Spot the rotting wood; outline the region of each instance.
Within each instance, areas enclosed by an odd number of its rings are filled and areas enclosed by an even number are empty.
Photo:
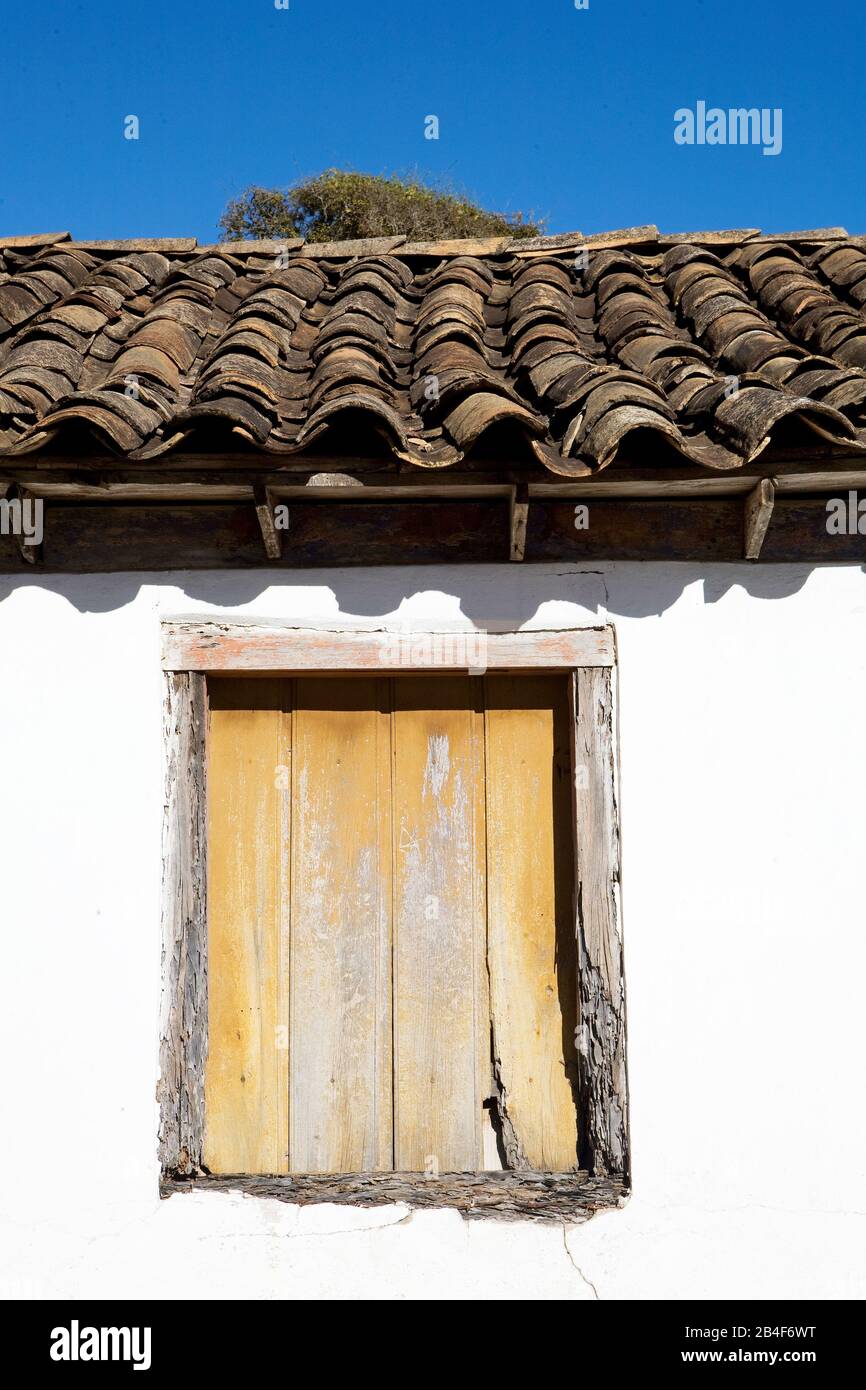
[[[167,619],[162,622],[162,655],[164,670],[280,673],[345,670],[408,672],[413,667],[412,651],[422,652],[425,640],[437,654],[436,667],[438,671],[475,669],[532,668],[567,671],[575,667],[610,666],[616,658],[611,627],[507,632],[486,632],[473,629],[434,633],[409,633],[355,630],[335,631],[217,620]]]
[[[579,1223],[597,1211],[615,1209],[626,1203],[628,1188],[621,1178],[596,1177],[585,1172],[562,1174],[536,1172],[529,1169],[519,1172],[454,1173],[428,1177],[414,1173],[367,1173],[300,1176],[195,1178],[191,1180],[163,1179],[159,1189],[163,1199],[184,1192],[234,1192],[304,1205],[322,1202],[366,1207],[402,1203],[414,1208],[455,1208],[468,1218],[524,1219]]]
[[[774,510],[775,492],[773,480],[764,477],[755,487],[746,499],[744,517],[744,554],[746,559],[753,560],[759,558]]]
[[[159,1153],[164,1174],[200,1173],[203,1149],[205,1059],[207,1052],[207,971],[205,749],[207,706],[205,677],[191,672],[172,672],[165,675],[164,732],[166,767],[163,838],[162,924],[162,988],[160,1042],[160,1076],[156,1093],[160,1108]]]
[[[574,743],[573,754],[576,865],[575,880],[575,925],[577,942],[579,1010],[577,1035],[580,1129],[580,1166],[593,1174],[629,1178],[629,1147],[626,1062],[625,997],[620,892],[620,863],[614,684],[612,670],[577,669],[572,678]]]
[[[255,506],[267,559],[277,560],[282,557],[282,536],[276,525],[273,495],[263,482],[257,481],[254,488]]]
[[[508,1167],[566,1172],[577,1168],[577,1135],[575,1033],[577,1001],[574,928],[571,906],[573,879],[569,683],[562,675],[491,674],[485,677],[488,937],[487,953],[490,982],[491,1032],[496,1103]]]
[[[510,548],[509,559],[513,562],[519,562],[524,560],[529,506],[529,492],[526,484],[517,484],[512,488],[510,498]]]

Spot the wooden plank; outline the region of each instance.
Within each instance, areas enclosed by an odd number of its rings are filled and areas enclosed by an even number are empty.
[[[688,470],[606,469],[600,477],[566,482],[532,482],[524,485],[527,500],[703,498],[745,496],[765,477],[772,477],[778,493],[823,493],[866,486],[866,468],[847,466],[821,469],[799,465],[781,473],[777,465],[758,465],[734,472],[688,476]],[[254,481],[238,467],[218,477],[200,470],[185,479],[180,468],[151,469],[146,477],[134,469],[107,469],[98,482],[90,480],[86,472],[38,464],[7,459],[1,486],[17,481],[35,496],[47,499],[113,502],[253,502]],[[418,475],[391,475],[384,470],[360,476],[320,471],[305,479],[293,472],[268,475],[264,481],[273,502],[308,499],[385,501],[414,500],[510,500],[515,497],[515,486],[490,474],[476,474],[473,480],[449,470],[446,481],[430,482],[428,473],[418,469]]]
[[[574,813],[576,857],[575,892],[579,1011],[578,1052],[581,1166],[594,1175],[629,1177],[629,1150],[625,1034],[625,1004],[620,893],[620,861],[614,688],[612,671],[583,669],[572,675],[573,727]]]
[[[863,466],[827,469],[798,466],[781,473],[776,465],[753,464],[741,470],[688,477],[686,470],[659,470],[648,477],[649,469],[605,470],[600,478],[564,483],[529,483],[529,499],[554,499],[559,497],[620,499],[699,498],[744,496],[748,494],[766,477],[771,477],[777,490],[796,493],[830,491],[846,486],[866,485],[866,470]]]
[[[569,670],[577,666],[612,665],[616,658],[612,628],[602,627],[552,631],[500,632],[460,632],[406,634],[362,631],[331,631],[190,618],[162,622],[162,661],[165,670],[300,672],[352,670],[384,673],[388,671],[407,673],[420,662],[420,654],[428,650],[438,670],[529,668]]]
[[[302,259],[318,258],[323,259],[351,259],[363,257],[385,255],[406,243],[406,235],[376,237],[334,242],[306,242],[300,254]]]
[[[486,734],[488,949],[495,1074],[503,1141],[510,1167],[565,1171],[577,1168],[577,1063],[575,1045],[577,991],[572,896],[573,881],[571,757],[567,676],[488,675],[485,680]]]
[[[478,681],[468,677],[417,677],[394,682],[393,745],[394,908],[394,1094],[395,1168],[428,1172],[469,1171],[483,1167],[483,1103],[490,1091],[488,1005],[480,994],[484,973],[483,928],[483,718]]]
[[[589,235],[584,238],[584,244],[593,251],[606,249],[634,247],[646,245],[653,245],[658,241],[659,230],[653,223],[633,227]]]
[[[53,508],[45,546],[45,567],[56,571],[101,572],[109,570],[237,568],[265,568],[261,532],[252,506],[219,504],[153,506],[118,504],[57,503]],[[351,501],[328,505],[316,500],[295,503],[291,510],[292,542],[278,563],[290,568],[370,565],[388,563],[492,563],[506,559],[507,502],[504,498],[498,502],[433,500],[389,502]]]
[[[745,228],[714,231],[710,230],[665,234],[660,235],[658,239],[659,246],[665,248],[686,242],[699,246],[714,247],[721,246],[732,247],[741,245],[760,236],[760,228]]]
[[[165,254],[187,254],[197,250],[197,238],[133,238],[121,240],[71,240],[64,246],[64,250],[84,250],[98,252],[118,252],[122,253],[159,252]]]
[[[73,456],[46,449],[20,455],[8,452],[0,456],[4,468],[28,469],[67,475],[97,471],[113,478],[146,481],[165,476],[209,479],[214,482],[265,477],[270,486],[281,480],[303,484],[308,476],[334,471],[408,491],[434,486],[448,490],[455,484],[506,487],[525,480],[535,496],[547,489],[612,487],[644,481],[651,489],[655,484],[704,483],[711,491],[719,484],[740,484],[766,476],[807,477],[815,472],[832,477],[840,470],[864,467],[864,447],[831,445],[814,436],[809,446],[768,447],[758,458],[740,468],[719,471],[685,461],[672,463],[660,453],[647,456],[643,465],[631,461],[615,462],[589,478],[567,479],[530,469],[525,458],[503,454],[470,468],[465,463],[438,469],[402,465],[391,454],[357,456],[349,453],[304,453],[276,456],[253,452],[230,451],[191,453],[181,447],[142,462],[99,451]]]
[[[166,674],[163,728],[166,765],[163,840],[162,919],[162,984],[160,1037],[160,1075],[156,1094],[160,1110],[159,1153],[162,1173],[185,1174],[201,1172],[203,1144],[204,1080],[208,1041],[207,922],[207,850],[205,785],[207,696],[204,675],[182,672]]]
[[[305,239],[301,237],[281,239],[254,239],[229,241],[199,248],[201,253],[212,251],[220,255],[231,255],[243,258],[260,255],[276,257],[281,254],[298,250],[305,244]]]
[[[760,481],[746,498],[744,516],[744,553],[746,559],[757,559],[760,555],[762,546],[768,530],[774,509],[775,492],[773,480],[766,478]]]
[[[431,257],[467,256],[480,257],[500,255],[507,251],[512,240],[511,236],[466,239],[448,239],[425,241],[407,242],[395,250],[394,254],[400,257],[408,256]]]
[[[48,500],[76,500],[138,502],[194,501],[199,502],[219,502],[254,501],[254,490],[251,483],[221,483],[172,480],[167,478],[160,482],[146,481],[135,482],[109,481],[98,483],[77,480],[57,481],[49,474],[36,474],[30,473],[24,484],[33,495]]]
[[[5,236],[0,237],[0,250],[35,250],[58,243],[70,241],[70,234],[67,230],[62,232]]]
[[[573,562],[605,558],[670,560],[676,558],[712,561],[742,559],[742,500],[735,497],[714,497],[701,500],[661,499],[620,502],[615,499],[592,500],[588,505],[588,528],[576,530],[573,502],[532,503],[527,532],[526,559],[530,562],[561,560],[567,555]]]
[[[584,237],[582,233],[576,230],[571,232],[548,235],[542,235],[526,238],[514,237],[509,244],[509,250],[519,256],[525,253],[534,252],[567,251],[573,247],[583,245]]]
[[[743,501],[735,496],[702,500],[682,499],[618,501],[606,498],[589,504],[589,529],[574,531],[573,504],[565,502],[546,504],[533,501],[528,526],[526,560],[531,562],[573,560],[623,560],[743,562]],[[866,536],[828,536],[826,529],[826,498],[780,497],[777,491],[772,523],[761,550],[760,563],[837,563],[866,561]]]
[[[792,471],[780,474],[775,471],[772,479],[775,492],[791,493],[830,492],[835,494],[847,488],[866,487],[866,468],[839,468],[834,470],[808,471]]]
[[[209,1049],[205,1082],[205,1164],[212,1173],[284,1173],[288,1171],[288,1002],[287,979],[289,796],[285,773],[291,758],[288,684],[279,680],[250,682],[232,678],[211,683],[208,761],[208,951],[214,966],[209,975]]]
[[[292,502],[292,542],[279,561],[265,561],[256,513],[251,505],[140,505],[120,503],[57,502],[51,506],[42,549],[41,570],[45,573],[88,573],[223,569],[302,568],[500,562],[507,560],[508,511],[506,501],[332,502],[302,501]],[[527,563],[629,560],[742,562],[743,556],[743,503],[741,495],[705,498],[602,498],[589,502],[589,528],[575,530],[574,501],[531,499],[525,554]],[[866,536],[831,537],[826,530],[826,498],[777,495],[772,526],[761,551],[760,562],[835,563],[866,560]],[[0,544],[0,572],[21,573],[24,564],[16,549]]]
[[[392,1169],[390,721],[387,680],[364,677],[342,681],[315,678],[296,681],[293,733],[293,821],[291,913],[290,1169],[294,1172],[323,1173]]]

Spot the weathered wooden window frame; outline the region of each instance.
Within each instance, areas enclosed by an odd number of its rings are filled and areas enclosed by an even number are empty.
[[[578,1035],[579,1172],[556,1174],[517,1170],[431,1176],[395,1172],[328,1175],[212,1176],[203,1167],[205,1061],[207,1053],[207,953],[206,784],[207,678],[209,674],[282,675],[351,672],[411,673],[395,632],[313,629],[218,620],[164,620],[162,626],[166,776],[162,895],[163,966],[159,1085],[161,1194],[198,1189],[237,1190],[299,1202],[324,1201],[369,1205],[402,1200],[414,1206],[453,1206],[468,1214],[579,1220],[598,1208],[618,1206],[628,1193],[630,1178],[624,974],[621,913],[616,661],[613,627],[485,633],[485,669],[559,671],[570,677],[573,717],[575,886],[574,901],[580,1021]],[[465,660],[449,667],[445,633],[411,633],[411,639],[439,639],[436,670],[465,669]]]

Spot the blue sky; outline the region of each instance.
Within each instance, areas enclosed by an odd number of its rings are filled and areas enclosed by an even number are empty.
[[[286,11],[269,0],[119,0],[88,3],[44,3],[4,7],[0,234],[68,230],[80,238],[193,235],[210,242],[225,201],[253,182],[278,187],[333,164],[373,172],[411,170],[451,183],[491,208],[537,214],[552,232],[577,229],[585,233],[653,221],[666,231],[753,226],[774,231],[838,224],[866,233],[866,180],[864,176],[866,7],[851,0],[784,0],[590,1],[586,11],[565,0],[290,0]],[[710,106],[783,109],[783,148],[774,158],[755,146],[679,146],[673,141],[674,111],[703,100]],[[124,117],[138,115],[140,139],[124,139]],[[427,115],[439,117],[439,141],[423,138]]]

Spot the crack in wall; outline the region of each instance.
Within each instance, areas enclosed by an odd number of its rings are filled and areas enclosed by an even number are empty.
[[[566,1225],[563,1223],[562,1227],[564,1248],[568,1259],[574,1269],[581,1279],[590,1289],[596,1301],[601,1301],[598,1291],[594,1283],[588,1278],[577,1264],[569,1248],[567,1237],[568,1233]]]

